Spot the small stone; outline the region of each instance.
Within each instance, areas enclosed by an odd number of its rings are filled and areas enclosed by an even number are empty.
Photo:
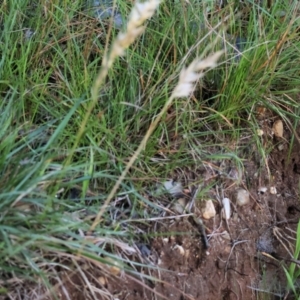
[[[147,244],[137,243],[136,245],[140,251],[143,257],[149,257],[151,255],[151,251],[150,246],[146,245]]]
[[[184,212],[187,202],[188,201],[184,198],[180,198],[174,203],[173,207],[173,211],[174,209],[177,213],[182,214]]]
[[[216,214],[216,211],[212,200],[207,200],[205,204],[205,207],[202,211],[202,215],[204,219],[209,219],[213,218]]]
[[[176,250],[177,249],[179,253],[183,256],[185,255],[185,251],[183,247],[179,245],[174,245],[176,246],[172,249]]]
[[[266,193],[267,191],[267,187],[260,187],[258,190],[258,194],[261,194],[262,195]]]
[[[273,129],[272,127],[275,136],[281,138],[283,137],[283,122],[280,120],[278,120],[274,122],[273,127]]]
[[[105,277],[104,276],[100,276],[98,279],[98,282],[103,286],[105,286],[107,282]]]
[[[262,136],[264,133],[264,131],[260,129],[257,129],[257,134],[258,136]]]
[[[249,203],[250,201],[250,196],[249,192],[244,189],[238,189],[236,193],[236,204],[239,206],[243,206]]]
[[[270,186],[270,193],[274,195],[277,194],[277,190],[276,187],[272,186],[271,188]]]
[[[228,232],[226,231],[224,231],[224,233],[223,231],[221,235],[223,239],[227,240],[231,240],[231,238]]]
[[[107,267],[111,274],[112,274],[116,276],[120,275],[122,268],[123,268],[121,262],[117,260],[112,258],[113,257],[104,257],[104,258],[107,263]]]
[[[231,212],[230,204],[230,200],[229,198],[225,198],[222,200],[223,208],[223,215],[222,217],[227,220],[230,218]]]
[[[281,151],[284,149],[284,145],[283,144],[279,144],[278,146],[278,150]]]
[[[165,190],[171,194],[172,196],[176,196],[182,194],[183,190],[182,184],[180,182],[176,182],[172,180],[168,180],[170,181],[165,181],[163,184]]]
[[[233,169],[232,167],[228,173],[228,176],[229,178],[238,182],[241,182],[242,178],[242,173],[237,168],[233,167]]]

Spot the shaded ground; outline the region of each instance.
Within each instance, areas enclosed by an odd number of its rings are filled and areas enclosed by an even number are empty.
[[[148,265],[161,267],[160,271],[143,267],[135,267],[136,271],[156,278],[159,280],[144,279],[118,271],[107,274],[93,268],[89,279],[94,285],[95,299],[180,299],[295,299],[286,289],[286,280],[281,265],[284,261],[288,267],[289,250],[293,254],[295,231],[299,218],[300,208],[299,204],[300,160],[299,156],[300,146],[298,139],[294,141],[291,152],[289,154],[290,132],[285,128],[284,138],[277,138],[272,135],[272,122],[262,120],[260,124],[264,131],[264,142],[274,146],[269,157],[261,158],[257,153],[244,162],[244,170],[240,186],[250,191],[250,203],[241,207],[235,206],[234,195],[238,186],[236,181],[231,178],[239,172],[228,162],[208,165],[204,168],[196,169],[192,176],[195,182],[202,177],[201,189],[208,188],[208,193],[214,201],[217,213],[213,219],[204,220],[205,229],[209,242],[209,248],[205,249],[203,238],[197,226],[189,216],[175,216],[170,206],[150,228],[147,232],[161,235],[151,238],[149,244],[136,244],[139,255],[130,258]],[[94,299],[89,293],[83,293],[81,286],[87,285],[76,275],[63,285],[72,291],[70,299]],[[232,214],[227,224],[221,217],[221,206],[219,202],[221,193],[232,200]],[[197,216],[201,216],[201,201],[196,201],[192,210]],[[196,185],[189,184],[191,193],[186,198],[191,201]],[[60,290],[61,299],[68,299],[63,291]],[[276,192],[270,192],[270,187],[276,187]],[[265,193],[260,190],[264,187],[268,188]],[[142,279],[142,284],[137,283]],[[77,289],[73,290],[76,283]]]

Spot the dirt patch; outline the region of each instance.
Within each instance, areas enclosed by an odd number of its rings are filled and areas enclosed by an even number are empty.
[[[87,265],[78,261],[78,271],[68,272],[58,272],[59,278],[53,280],[54,291],[60,299],[112,299],[116,300],[161,299],[172,299],[176,300],[193,299],[209,300],[214,299],[295,299],[287,290],[287,281],[281,265],[288,266],[294,246],[295,231],[300,217],[299,193],[300,171],[300,144],[297,139],[291,144],[291,133],[286,129],[283,139],[274,138],[271,133],[272,122],[261,124],[266,134],[263,144],[273,147],[268,157],[262,159],[255,150],[248,160],[244,160],[242,176],[232,161],[213,162],[196,169],[176,173],[177,181],[181,181],[186,193],[177,197],[182,197],[189,203],[193,202],[191,210],[179,214],[174,211],[172,201],[179,201],[169,198],[165,202],[154,197],[153,201],[159,201],[164,208],[160,213],[154,216],[152,222],[141,223],[140,232],[148,238],[132,241],[132,247],[136,250],[133,255],[120,248],[119,254],[123,259],[123,267],[113,264],[103,268],[103,264],[96,265],[92,262]],[[196,196],[199,190],[207,190],[205,195],[213,201],[216,211],[216,216],[209,220],[203,220],[203,228],[197,223],[202,217],[201,211],[205,198]],[[242,188],[250,192],[250,202],[244,206],[237,206],[234,199],[237,188]],[[221,200],[224,196],[231,199],[231,217],[226,222],[223,218]],[[46,290],[44,299],[54,299]],[[125,271],[126,267],[131,267],[131,271]],[[32,296],[23,299],[36,299]],[[296,134],[300,135],[300,128]],[[204,237],[202,229],[206,232]]]
[[[237,207],[232,200],[232,214],[227,223],[221,218],[221,206],[217,199],[218,192],[222,192],[224,196],[234,199],[234,194],[238,186],[228,179],[220,177],[220,169],[232,171],[229,163],[218,167],[218,171],[210,169],[210,175],[215,181],[213,185],[207,180],[206,185],[211,184],[210,194],[215,197],[214,203],[218,214],[212,220],[204,220],[204,224],[209,243],[209,248],[205,250],[205,245],[197,227],[188,217],[179,217],[162,221],[155,226],[155,232],[163,236],[154,238],[151,242],[151,252],[157,256],[157,265],[162,270],[150,274],[159,279],[151,282],[151,292],[139,294],[140,299],[223,299],[293,299],[292,295],[288,293],[286,279],[282,269],[281,262],[288,266],[289,252],[293,254],[295,231],[299,218],[300,207],[298,198],[299,194],[300,164],[300,144],[296,140],[290,148],[290,135],[281,140],[273,138],[272,143],[274,147],[267,161],[266,169],[260,168],[262,161],[255,158],[244,162],[244,173],[241,187],[246,188],[250,192],[251,200],[247,206]],[[118,299],[138,299],[128,292],[136,289],[137,282],[125,286],[119,283],[114,288],[120,291],[123,290]],[[208,178],[207,170],[197,171],[200,178]],[[200,209],[201,203],[196,202],[194,213],[200,216]],[[269,131],[273,127],[269,124]]]

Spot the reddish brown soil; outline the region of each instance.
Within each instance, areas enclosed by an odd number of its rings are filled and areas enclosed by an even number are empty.
[[[286,290],[287,285],[281,264],[288,266],[287,259],[294,243],[291,237],[295,237],[294,231],[298,223],[300,210],[299,199],[300,159],[299,155],[300,147],[299,141],[295,140],[288,155],[290,136],[287,129],[285,139],[270,138],[271,124],[262,124],[266,133],[265,144],[274,146],[269,157],[262,159],[256,154],[244,162],[244,169],[241,187],[245,188],[251,193],[251,200],[248,205],[237,208],[232,200],[232,215],[227,225],[221,217],[221,208],[217,200],[216,185],[227,198],[234,199],[234,193],[237,187],[235,182],[223,176],[216,176],[218,171],[206,168],[196,170],[198,177],[207,179],[205,185],[212,184],[209,194],[214,198],[217,214],[215,218],[204,221],[206,231],[209,241],[209,248],[205,249],[202,237],[197,227],[189,217],[176,217],[157,221],[148,232],[157,234],[150,241],[150,245],[139,244],[140,255],[134,259],[153,267],[160,267],[159,271],[142,267],[136,267],[137,272],[154,277],[147,279],[135,274],[123,273],[116,276],[104,274],[99,271],[93,270],[89,279],[99,290],[94,292],[97,299],[118,299],[122,300],[155,299],[172,299],[176,300],[191,299],[207,300],[214,299],[294,299],[292,294]],[[87,294],[77,288],[77,292],[73,290],[72,299],[87,299]],[[234,169],[230,167],[229,161],[217,169],[233,173]],[[194,213],[199,216],[201,203],[196,201]],[[267,187],[268,191],[263,194],[258,193],[259,187]],[[276,186],[277,194],[271,194],[269,187]],[[72,286],[71,282],[78,281],[78,275],[64,287]],[[115,296],[103,296],[105,291]],[[283,149],[278,149],[279,144],[283,144]],[[77,287],[86,284],[77,282]],[[172,216],[171,212],[163,216]],[[61,299],[66,299],[61,292]],[[95,299],[90,294],[89,299]]]
[[[202,236],[197,225],[187,216],[181,216],[173,212],[170,205],[157,221],[148,223],[146,236],[153,235],[146,243],[141,242],[133,244],[138,254],[126,254],[125,257],[148,267],[127,264],[137,272],[121,271],[117,268],[108,270],[105,274],[103,268],[93,265],[82,264],[83,275],[76,271],[72,274],[61,273],[60,283],[55,289],[59,299],[104,299],[125,300],[172,299],[176,300],[195,299],[203,300],[226,299],[294,299],[292,293],[287,290],[287,284],[282,265],[288,266],[289,252],[293,252],[295,233],[300,214],[299,195],[300,185],[300,142],[296,139],[291,146],[290,131],[286,127],[284,139],[275,138],[271,134],[272,122],[260,122],[265,134],[261,143],[272,150],[268,157],[260,157],[256,148],[251,150],[245,139],[244,155],[249,158],[244,160],[244,169],[240,185],[225,174],[234,174],[236,169],[229,160],[221,163],[212,162],[210,167],[196,168],[192,175],[194,183],[202,181],[201,189],[208,188],[207,194],[214,202],[218,214],[212,219],[203,221],[210,246],[206,250]],[[227,223],[221,218],[221,206],[217,198],[220,193],[232,200],[232,214]],[[239,186],[249,191],[251,196],[250,203],[242,207],[236,207],[234,200],[234,193]],[[197,198],[192,211],[197,217],[201,217],[201,207],[204,202]],[[258,193],[260,187],[269,188],[264,194]],[[277,194],[270,193],[270,186],[276,187]],[[44,299],[52,299],[50,295],[45,295]],[[190,198],[195,189],[191,188]],[[141,232],[145,232],[145,227],[141,228]],[[182,182],[187,185],[186,179]],[[194,186],[189,182],[189,187]],[[180,175],[177,180],[181,180]]]

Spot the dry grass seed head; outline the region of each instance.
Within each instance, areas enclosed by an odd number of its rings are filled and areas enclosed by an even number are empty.
[[[113,57],[120,56],[124,54],[124,50],[128,48],[134,41],[137,37],[143,33],[145,27],[141,26],[146,20],[152,17],[154,13],[160,2],[160,0],[151,0],[143,3],[137,2],[130,13],[129,20],[127,24],[125,33],[119,33],[116,40],[113,45],[112,50],[111,56]]]
[[[210,56],[203,60],[195,59],[187,68],[183,68],[179,76],[179,81],[172,94],[172,98],[188,97],[193,90],[196,81],[203,77],[204,75],[203,71],[208,68],[213,68],[217,66],[217,61],[220,57],[224,51],[218,51]]]

